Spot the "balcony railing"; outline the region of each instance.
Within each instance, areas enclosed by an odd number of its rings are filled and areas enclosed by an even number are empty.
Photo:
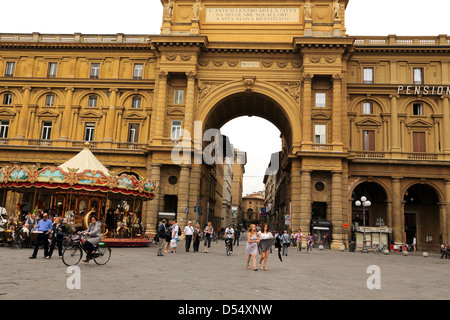
[[[446,161],[450,160],[450,154],[438,153],[434,153],[404,152],[396,153],[377,151],[351,151],[351,154],[357,159],[395,159],[404,160],[427,161]]]
[[[450,36],[446,35],[441,35],[432,37],[428,36],[404,36],[391,35],[387,36],[357,36],[355,40],[354,44],[358,46],[358,45],[383,46],[387,45],[392,46],[448,46],[450,43]]]
[[[147,43],[151,41],[148,35],[126,35],[122,34],[104,35],[84,35],[79,33],[71,34],[47,34],[34,33],[30,34],[0,34],[0,42],[23,42],[46,43]]]

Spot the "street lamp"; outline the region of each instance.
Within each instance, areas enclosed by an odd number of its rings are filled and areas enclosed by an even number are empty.
[[[366,242],[366,238],[365,225],[366,227],[365,220],[365,208],[371,206],[371,202],[367,200],[368,199],[364,196],[362,196],[361,199],[356,201],[355,204],[355,205],[359,207],[362,206],[363,210],[363,228],[364,226],[363,233],[363,248],[361,252],[364,253],[368,253]]]

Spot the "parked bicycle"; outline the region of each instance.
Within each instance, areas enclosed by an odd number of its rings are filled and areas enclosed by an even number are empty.
[[[87,240],[83,236],[77,235],[73,235],[70,239],[68,246],[64,249],[62,259],[64,264],[68,266],[77,265],[83,256],[83,251],[87,256],[88,254],[83,243]],[[110,260],[111,254],[111,250],[109,246],[102,242],[97,245],[93,258],[94,262],[98,265],[104,265]]]

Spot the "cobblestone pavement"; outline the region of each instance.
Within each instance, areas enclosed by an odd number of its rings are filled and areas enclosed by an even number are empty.
[[[150,247],[140,248],[112,248],[112,259],[104,266],[99,266],[92,262],[87,264],[80,261],[81,289],[68,289],[67,280],[71,274],[56,253],[51,260],[43,259],[43,248],[39,251],[37,259],[29,259],[32,249],[19,250],[6,247],[0,247],[0,300],[19,299],[46,299],[79,300],[92,299],[103,300],[126,299],[177,300],[181,299],[194,300],[253,300],[342,299],[346,300],[361,299],[450,299],[448,271],[450,267],[450,260],[443,259],[436,253],[430,253],[428,258],[424,258],[420,252],[404,257],[400,252],[387,255],[371,253],[367,254],[322,250],[315,250],[311,255],[305,252],[297,253],[294,248],[289,248],[289,255],[279,262],[276,249],[270,254],[267,272],[261,269],[256,272],[246,269],[245,241],[236,247],[232,256],[226,257],[223,240],[212,244],[210,254],[203,253],[203,243],[198,253],[184,251],[184,241],[180,241],[177,254],[165,254],[162,258],[156,255],[157,247],[153,243]],[[367,268],[372,265],[380,266],[381,289],[368,290],[367,281],[372,274],[367,272]]]

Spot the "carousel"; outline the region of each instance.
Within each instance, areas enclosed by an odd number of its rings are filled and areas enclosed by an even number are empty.
[[[8,191],[26,194],[33,200],[29,202],[29,208],[40,209],[48,212],[49,216],[56,215],[63,217],[66,222],[75,231],[87,229],[90,218],[94,214],[102,224],[103,241],[111,246],[149,246],[151,241],[145,234],[145,229],[142,219],[142,212],[146,201],[150,201],[154,198],[157,182],[126,173],[117,175],[113,172],[108,171],[89,149],[89,143],[86,143],[84,149],[71,159],[57,167],[45,167],[40,169],[35,166],[22,166],[0,167],[0,188],[4,189],[3,195]],[[20,213],[16,211],[17,219]],[[2,208],[6,200],[3,199]]]

